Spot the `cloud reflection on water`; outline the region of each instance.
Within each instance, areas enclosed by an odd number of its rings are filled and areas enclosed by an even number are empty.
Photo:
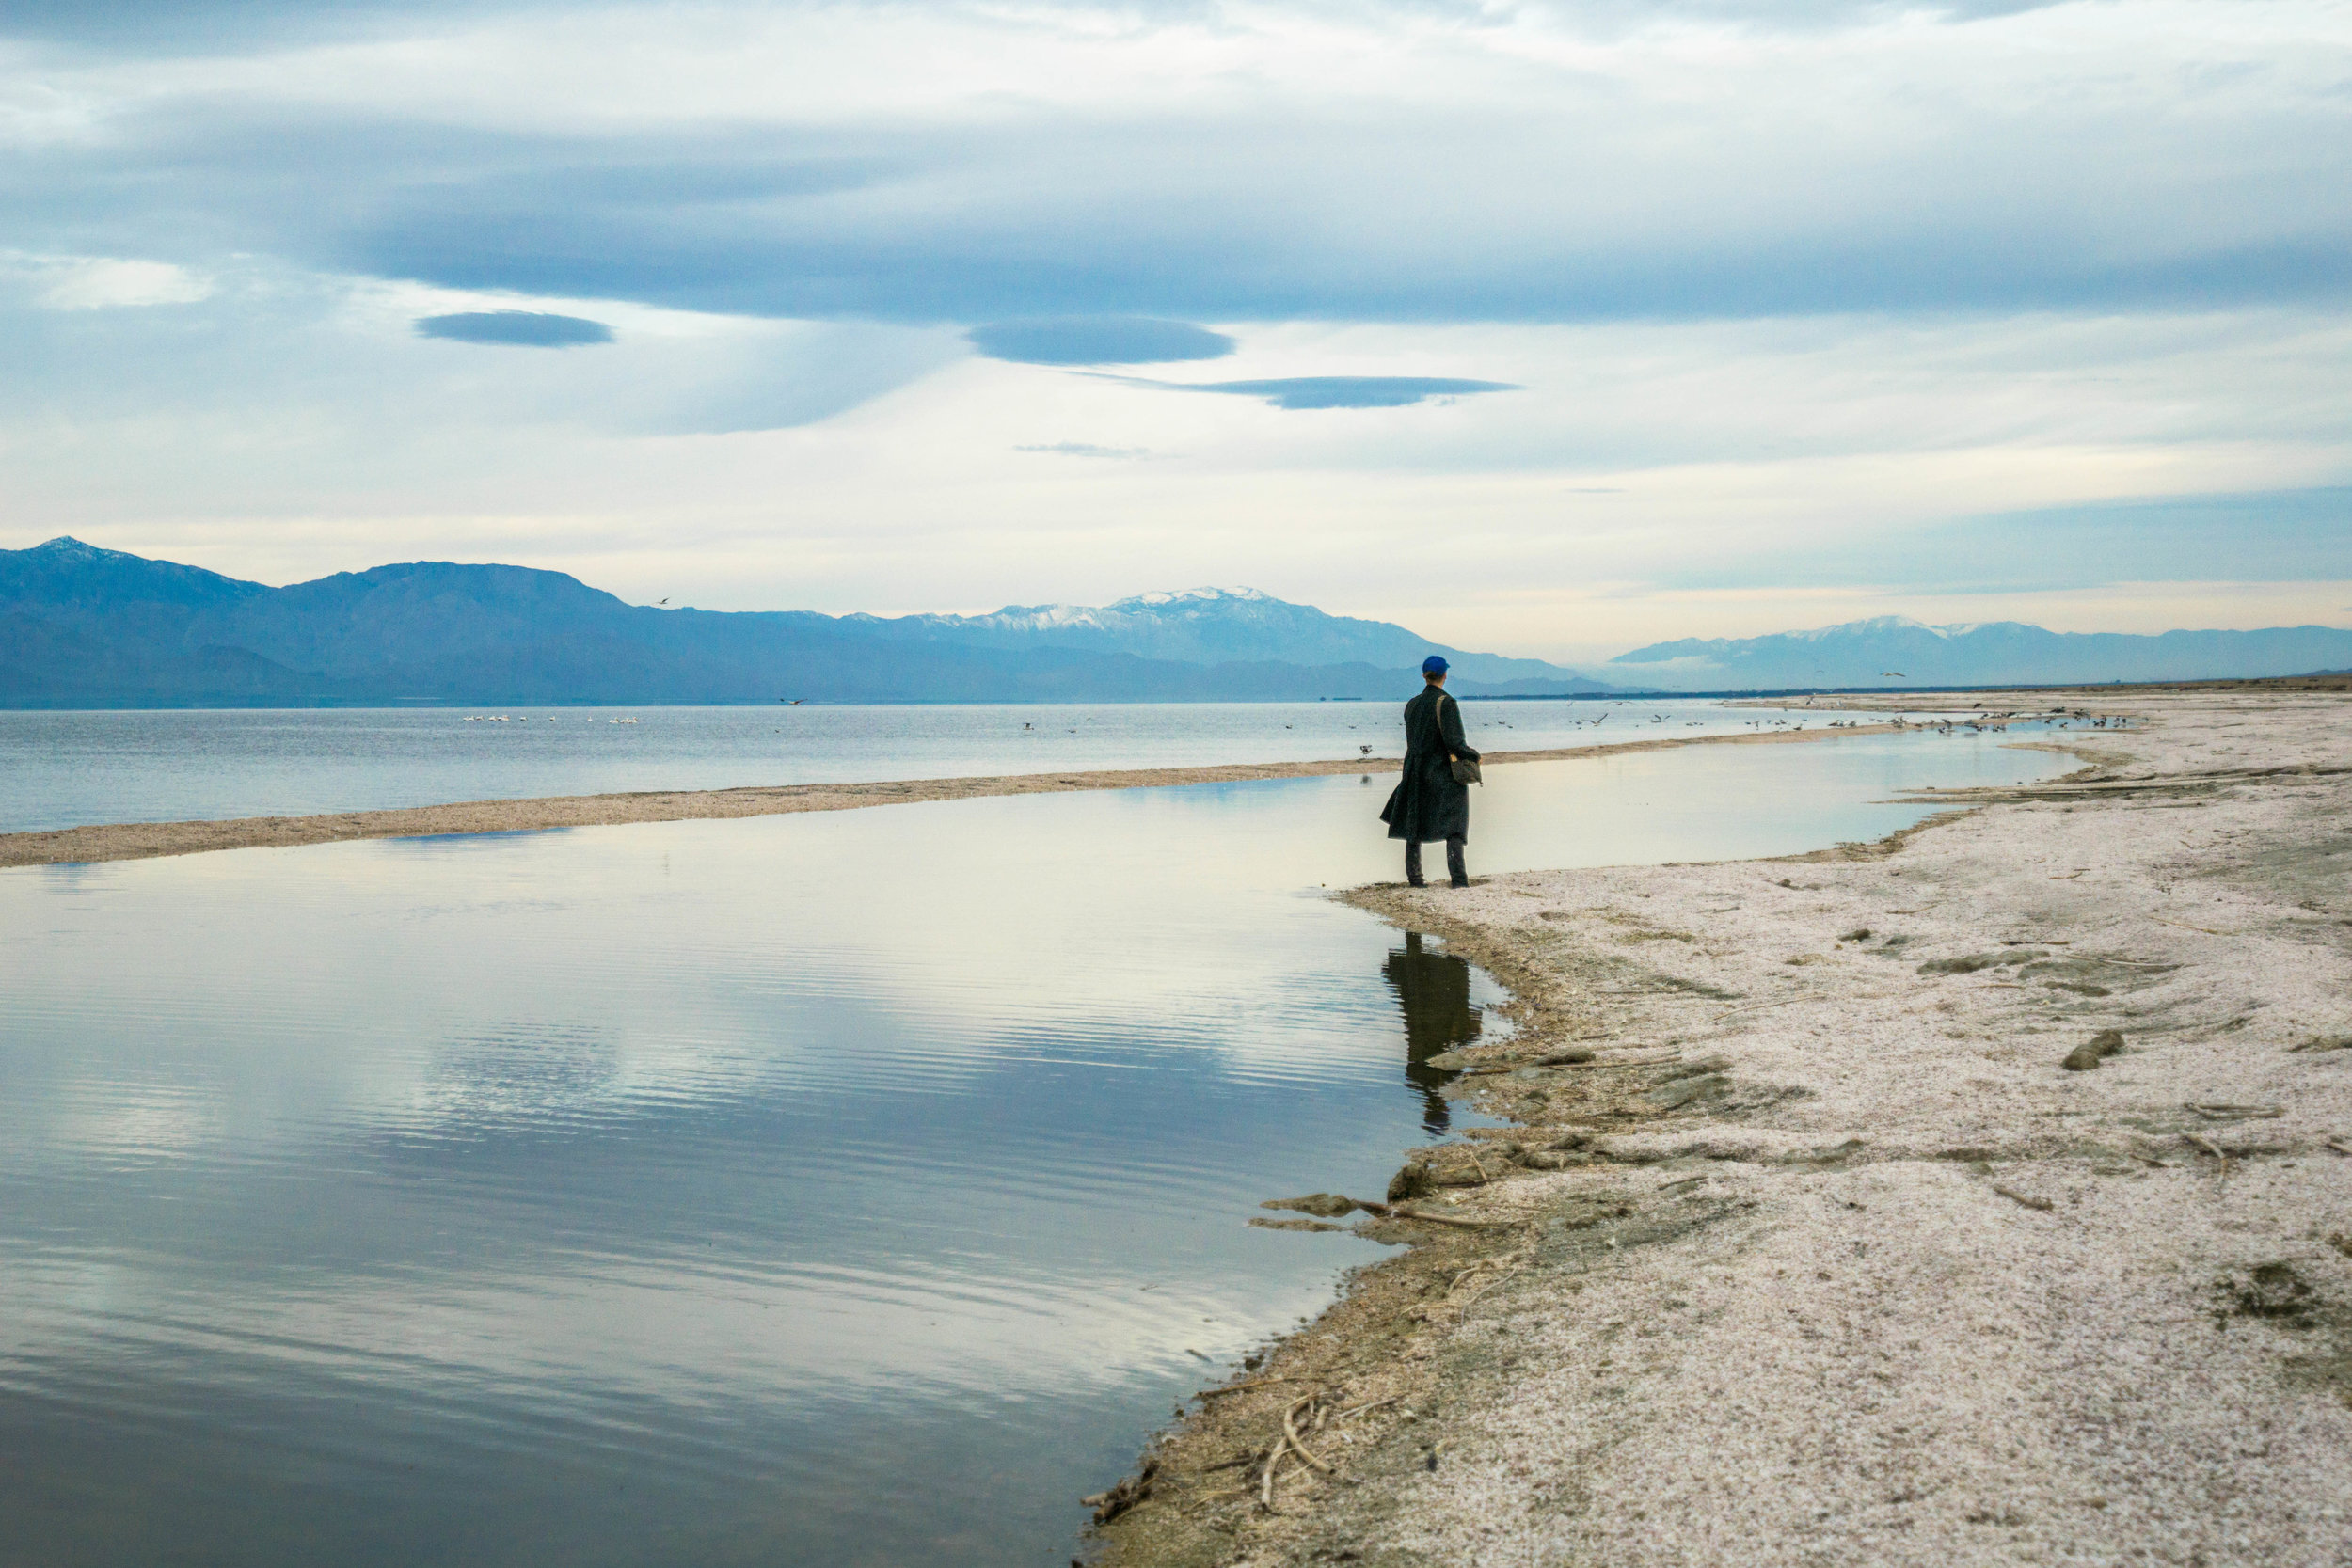
[[[1067,1544],[1075,1497],[1121,1467],[1148,1427],[1222,1359],[1321,1302],[1337,1270],[1379,1255],[1368,1243],[1248,1228],[1258,1199],[1319,1189],[1376,1192],[1433,1107],[1409,1062],[1482,1026],[1485,977],[1320,894],[1391,871],[1371,793],[1343,778],[960,802],[789,817],[253,851],[0,877],[0,993],[9,998],[0,1072],[15,1134],[0,1151],[0,1509],[56,1563],[105,1560],[89,1522],[135,1494],[175,1539],[248,1561],[401,1562],[491,1542],[504,1560],[853,1561],[1029,1562]],[[1916,809],[1864,806],[1893,784],[2048,771],[2055,760],[1922,736],[1501,768],[1477,805],[1473,868],[1770,849],[1883,831]],[[100,1465],[72,1436],[87,1420],[127,1433]],[[892,1504],[909,1472],[927,1478],[919,1517]]]

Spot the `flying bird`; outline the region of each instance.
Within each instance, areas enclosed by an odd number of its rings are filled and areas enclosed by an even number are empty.
[[[669,601],[666,596],[658,601],[658,606],[666,606]]]
[[[1909,678],[1903,673],[1896,672],[1881,672],[1881,678]]]

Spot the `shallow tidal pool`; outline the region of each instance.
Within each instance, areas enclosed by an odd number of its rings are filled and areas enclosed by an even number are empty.
[[[1253,1344],[1321,1308],[1342,1271],[1382,1255],[1365,1241],[1250,1227],[1259,1199],[1326,1189],[1376,1196],[1407,1145],[1447,1130],[1442,1074],[1415,1061],[1499,1024],[1486,977],[1323,892],[1398,874],[1375,816],[1390,779],[1350,776],[457,839],[392,841],[0,873],[0,1535],[8,1560],[48,1564],[1057,1564],[1077,1550],[1081,1496],[1117,1479],[1150,1431]],[[1893,789],[2046,777],[2072,763],[1980,736],[1900,736],[1501,767],[1475,799],[1472,872],[1770,854],[1882,834],[1923,816]]]

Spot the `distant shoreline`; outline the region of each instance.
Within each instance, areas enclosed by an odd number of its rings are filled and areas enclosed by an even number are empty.
[[[301,703],[199,703],[157,705],[0,702],[0,713],[63,714],[321,712],[449,712],[485,707],[559,710],[818,707],[1009,707],[1286,705],[1309,704],[1375,704],[1406,699],[1409,689],[1385,695],[1228,697],[1066,698],[809,700],[800,703],[760,700],[707,701],[664,699],[567,702],[509,698],[470,700],[441,698],[311,701]],[[2033,683],[2011,685],[1974,683],[1890,686],[1752,688],[1674,690],[1647,688],[1622,688],[1588,692],[1453,692],[1465,703],[1578,702],[1605,703],[1851,697],[1875,698],[1966,695],[2095,694],[2102,697],[2227,690],[2352,691],[2352,672],[2328,671],[2281,676],[2197,677],[2137,681]]]
[[[0,834],[0,868],[146,859],[231,849],[300,847],[366,839],[480,834],[689,820],[734,818],[991,797],[1152,787],[1394,771],[1398,757],[966,777],[927,780],[641,792],[469,801],[411,808],[209,820],[104,824]],[[1788,744],[1901,731],[1904,725],[1885,723],[1777,732],[1673,737],[1534,751],[1483,753],[1488,763],[1559,761],[1724,744]]]

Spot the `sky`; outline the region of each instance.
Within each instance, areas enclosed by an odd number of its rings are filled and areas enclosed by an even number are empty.
[[[492,0],[6,0],[0,24],[0,548],[61,535],[276,583],[402,560],[501,561],[562,570],[637,602],[888,613],[1107,601],[1152,589],[1239,584],[1479,649],[1583,661],[1665,638],[1755,635],[1893,612],[1938,624],[2019,619],[2070,631],[2352,623],[2352,7],[2305,0],[1471,4],[1470,0],[539,4]]]

